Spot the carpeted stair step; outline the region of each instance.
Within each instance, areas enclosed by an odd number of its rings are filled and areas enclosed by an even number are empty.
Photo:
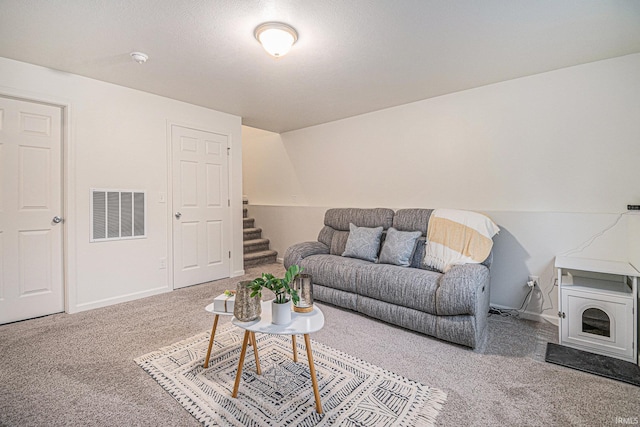
[[[243,229],[243,241],[259,239],[261,238],[262,229],[253,227],[249,228]]]
[[[275,263],[277,258],[277,252],[272,250],[263,251],[250,253],[244,255],[244,267],[246,268],[268,263]]]
[[[243,218],[243,229],[252,228],[256,227],[255,226],[255,219],[253,218]]]
[[[269,251],[269,239],[265,239],[261,238],[261,239],[248,240],[243,242],[244,254],[256,252]]]

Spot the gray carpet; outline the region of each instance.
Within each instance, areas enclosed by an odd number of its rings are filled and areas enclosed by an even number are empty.
[[[200,285],[140,300],[72,315],[61,314],[0,326],[0,425],[5,426],[120,426],[196,426],[200,424],[134,362],[135,358],[196,334],[209,331],[213,320],[203,307],[226,288],[234,288],[240,277]],[[551,325],[494,316],[490,317],[488,341],[476,351],[437,340],[334,307],[321,304],[326,319],[325,328],[311,336],[315,340],[395,373],[445,391],[448,397],[436,422],[444,426],[474,425],[483,426],[510,425],[616,425],[616,420],[640,417],[640,388],[544,362],[546,341],[557,342],[557,329]],[[248,269],[247,279],[256,277],[263,271],[283,274],[283,267],[278,264]],[[229,322],[230,317],[220,317],[221,325]]]

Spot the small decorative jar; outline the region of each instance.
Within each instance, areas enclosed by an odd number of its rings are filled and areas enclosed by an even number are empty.
[[[236,319],[242,322],[248,322],[257,319],[261,314],[261,301],[259,296],[251,297],[252,290],[251,289],[251,281],[242,281],[238,283],[236,292],[234,308],[234,315]]]
[[[303,313],[307,312],[311,312],[313,309],[313,296],[312,275],[308,274],[298,274],[293,281],[293,289],[297,291],[299,298],[298,303],[294,305],[294,311]]]

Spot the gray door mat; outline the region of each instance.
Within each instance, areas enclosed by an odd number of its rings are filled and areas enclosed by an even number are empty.
[[[636,364],[611,357],[595,354],[580,350],[552,343],[548,343],[546,352],[545,361],[570,368],[615,380],[631,384],[640,387],[640,367]]]

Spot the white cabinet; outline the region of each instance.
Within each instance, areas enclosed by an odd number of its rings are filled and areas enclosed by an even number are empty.
[[[560,344],[594,353],[605,355],[637,363],[638,319],[637,315],[638,297],[638,279],[640,273],[628,263],[622,262],[566,257],[556,257],[555,266],[558,270],[559,308],[559,332]]]

